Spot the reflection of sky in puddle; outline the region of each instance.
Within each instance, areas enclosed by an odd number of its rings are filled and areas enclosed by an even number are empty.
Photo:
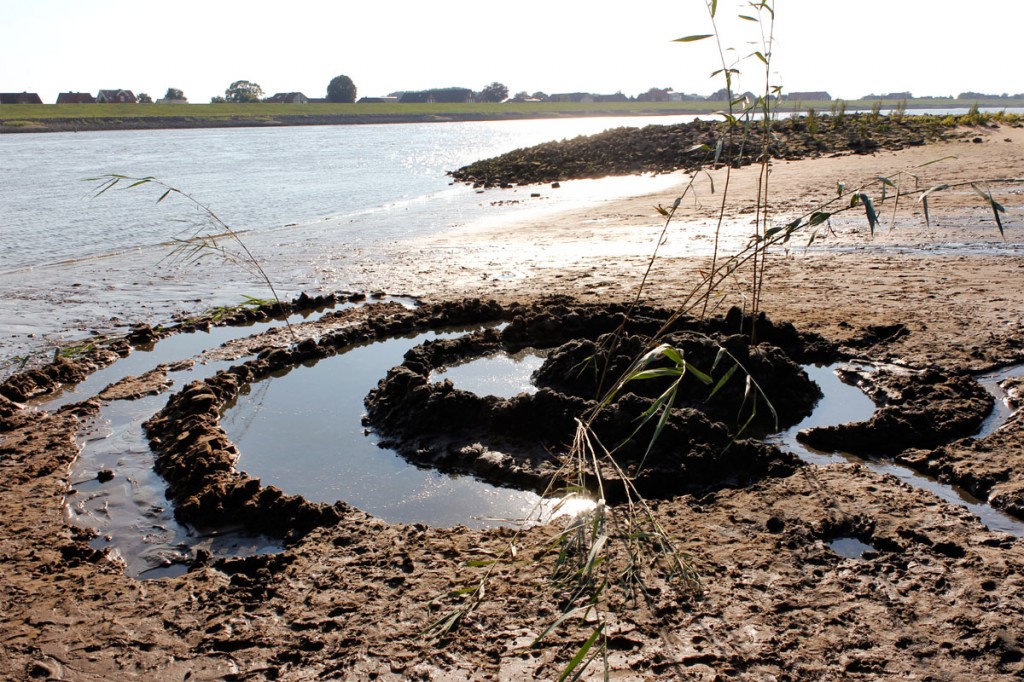
[[[500,353],[472,359],[459,363],[454,363],[439,371],[432,373],[429,380],[433,382],[441,382],[447,379],[451,381],[455,388],[483,396],[496,396],[500,398],[511,398],[521,393],[531,394],[536,392],[537,388],[531,381],[532,374],[543,365],[545,354],[532,349],[527,349],[514,354]]]
[[[273,319],[268,321],[238,326],[215,326],[206,331],[200,331],[174,334],[158,341],[149,349],[142,348],[134,349],[131,354],[109,366],[93,373],[83,382],[66,388],[55,398],[46,402],[45,407],[52,411],[66,404],[77,402],[93,397],[107,386],[130,376],[140,376],[162,364],[172,363],[193,357],[210,348],[214,348],[230,341],[266,332],[272,328],[285,326],[286,322],[282,319]],[[290,316],[287,322],[292,325],[316,320],[328,311],[296,313]],[[338,310],[351,306],[344,304],[330,310]]]
[[[475,527],[516,524],[527,517],[540,498],[535,493],[495,487],[469,476],[452,475],[414,466],[393,451],[378,447],[379,438],[362,425],[363,399],[390,368],[400,363],[405,351],[429,339],[452,336],[465,332],[428,333],[412,337],[391,339],[349,349],[341,354],[318,361],[312,370],[302,367],[252,385],[225,413],[221,425],[240,450],[239,469],[290,494],[299,494],[312,501],[333,503],[339,499],[389,522],[419,522],[439,526],[465,525]]]
[[[994,398],[994,408],[992,412],[982,425],[976,437],[984,437],[990,435],[1000,428],[1015,411],[1000,383],[1010,378],[1024,376],[1024,364],[1018,364],[998,370],[986,373],[977,377],[979,382]]]
[[[847,558],[858,559],[862,558],[866,553],[876,551],[874,547],[854,537],[841,537],[831,540],[828,544],[831,550],[840,555]]]

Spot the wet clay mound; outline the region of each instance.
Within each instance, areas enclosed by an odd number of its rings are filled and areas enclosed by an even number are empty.
[[[810,413],[821,394],[803,371],[782,349],[767,343],[751,346],[748,337],[740,334],[712,337],[700,333],[680,332],[666,335],[662,341],[679,350],[685,360],[701,371],[710,372],[715,367],[714,378],[719,379],[730,371],[739,373],[715,391],[692,373],[679,384],[676,405],[689,407],[702,411],[715,420],[735,427],[737,419],[744,413],[744,403],[751,399],[747,392],[746,375],[771,393],[771,410],[764,404],[754,416],[755,425],[765,432],[794,424]],[[535,377],[538,385],[585,398],[596,398],[619,378],[627,374],[636,359],[652,348],[651,340],[648,336],[626,334],[619,336],[609,334],[592,341],[588,339],[570,341],[552,352]],[[635,380],[625,385],[625,390],[648,400],[656,400],[671,383],[668,379],[658,380]],[[669,369],[673,364],[662,356],[647,366],[650,370]]]
[[[15,402],[24,402],[53,393],[59,387],[66,384],[75,384],[85,379],[92,371],[116,361],[122,355],[109,348],[92,353],[87,357],[76,360],[58,357],[51,363],[43,367],[24,371],[7,378],[0,387],[0,395]],[[129,344],[124,343],[125,355]]]
[[[783,422],[790,425],[809,412],[821,393],[780,347],[765,343],[753,347],[738,335],[722,336],[720,330],[743,325],[738,310],[725,318],[702,322],[687,318],[673,320],[670,310],[638,309],[628,318],[617,307],[574,306],[558,302],[517,315],[504,331],[489,330],[458,339],[427,342],[409,352],[403,364],[392,369],[366,399],[368,423],[388,438],[387,443],[416,463],[472,473],[494,483],[525,485],[542,492],[568,460],[565,454],[577,430],[577,420],[585,418],[604,447],[614,448],[618,467],[606,463],[600,473],[610,502],[623,494],[622,473],[630,477],[643,495],[661,497],[731,485],[745,485],[766,475],[786,475],[798,464],[795,457],[759,442],[733,440],[750,416],[768,431],[775,426],[765,398],[782,407]],[[478,395],[455,387],[450,381],[432,382],[429,375],[449,363],[525,347],[546,348],[558,343],[535,376],[538,392],[507,398]],[[628,382],[604,409],[596,410],[602,386],[609,388],[636,358],[660,343],[651,337],[667,329],[671,331],[660,340],[675,345],[695,367],[704,367],[713,385],[700,381],[695,370],[680,380],[678,396],[664,421],[651,419],[645,426],[641,416],[657,409],[656,400],[672,383],[671,377]],[[797,347],[805,345],[795,330],[760,319],[765,330]],[[766,397],[747,389],[747,371],[756,384],[766,386]],[[647,366],[651,371],[665,370],[669,359],[662,357]]]
[[[861,374],[858,381],[878,407],[869,421],[810,429],[797,435],[799,440],[819,450],[841,451],[864,456],[894,455],[911,448],[930,448],[975,434],[993,407],[993,398],[973,377],[946,373],[935,369],[883,371]]]

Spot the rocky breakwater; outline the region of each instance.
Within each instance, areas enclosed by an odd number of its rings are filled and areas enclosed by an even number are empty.
[[[726,159],[737,167],[755,162],[762,156],[764,129],[756,125],[740,126],[730,135],[723,122],[698,120],[689,123],[618,128],[594,135],[536,145],[470,164],[450,173],[455,180],[479,187],[505,187],[576,179],[647,173],[660,173],[714,166]],[[773,159],[797,159],[844,153],[869,153],[881,150],[893,150],[966,134],[945,124],[934,117],[876,117],[865,114],[852,114],[841,117],[820,116],[812,120],[799,116],[773,121],[766,150]]]

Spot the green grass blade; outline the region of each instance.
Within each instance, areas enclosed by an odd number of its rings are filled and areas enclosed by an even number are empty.
[[[630,381],[651,379],[665,377],[677,377],[681,375],[682,371],[676,368],[661,368],[657,369],[642,370],[629,375],[628,380]]]
[[[719,380],[709,395],[708,400],[715,396],[725,385],[731,378],[739,368],[739,365],[733,365]]]
[[[683,356],[678,349],[666,344],[662,344],[659,348],[662,355],[668,358],[678,366],[681,366],[684,362]]]
[[[872,236],[878,223],[878,218],[872,200],[867,194],[862,192],[855,195],[855,198],[864,204],[866,216],[868,220],[870,229]]]
[[[972,182],[972,188],[989,204],[992,209],[995,220],[1001,236],[1005,242],[1005,236],[1004,227],[1001,219],[1000,212],[1005,212],[1005,208],[993,198],[991,194],[983,190],[976,184]]]
[[[592,607],[588,605],[574,608],[565,611],[554,621],[539,635],[531,642],[530,647],[538,646],[541,641],[567,619],[579,613],[587,610]]]
[[[594,631],[569,662],[566,668],[559,677],[559,682],[564,682],[580,664],[600,636],[605,625],[602,622]]]
[[[699,380],[706,385],[710,385],[713,383],[713,379],[707,374],[688,362],[684,361],[685,368]]]

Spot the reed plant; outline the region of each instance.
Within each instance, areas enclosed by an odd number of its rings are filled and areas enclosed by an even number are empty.
[[[712,31],[677,39],[682,43],[715,39],[721,64],[711,76],[722,78],[728,97],[728,107],[719,113],[727,123],[715,147],[704,149],[706,168],[725,168],[718,218],[713,233],[714,249],[696,284],[680,294],[681,303],[625,373],[611,381],[594,407],[580,418],[566,461],[546,495],[586,489],[587,481],[596,481],[596,508],[576,518],[557,536],[552,585],[567,590],[562,609],[534,644],[540,646],[551,631],[571,620],[585,624],[582,640],[563,668],[560,679],[577,679],[593,664],[603,661],[605,677],[609,676],[607,636],[613,593],[621,590],[643,597],[645,584],[655,576],[681,591],[698,597],[702,588],[697,559],[680,550],[678,541],[669,535],[619,464],[614,447],[607,449],[594,432],[594,423],[631,381],[668,380],[668,385],[640,418],[634,437],[648,424],[652,444],[670,417],[680,380],[696,380],[708,387],[709,397],[730,381],[745,381],[752,411],[759,404],[774,412],[769,395],[738,362],[697,368],[678,349],[662,341],[669,328],[684,315],[704,317],[717,307],[716,293],[729,281],[744,282],[746,333],[754,344],[757,340],[756,322],[767,283],[766,268],[770,256],[799,238],[811,245],[839,214],[861,211],[872,235],[885,220],[893,227],[901,206],[914,202],[922,207],[926,223],[930,221],[929,198],[940,192],[970,187],[990,209],[1000,234],[1005,238],[1002,204],[992,195],[992,187],[1024,182],[1024,178],[1010,177],[923,186],[919,168],[944,160],[939,159],[850,187],[838,182],[834,196],[810,210],[781,222],[776,220],[770,203],[770,125],[780,100],[781,88],[770,81],[774,23],[774,1],[750,1],[738,20],[756,24],[761,36],[760,45],[744,59],[760,65],[764,80],[760,95],[753,101],[732,96],[741,63],[728,61],[719,30],[716,0],[705,0]],[[745,248],[724,256],[718,249],[732,169],[743,149],[735,143],[739,131],[756,127],[760,130],[754,232]],[[667,233],[698,173],[693,173],[681,194],[668,206],[656,207],[665,221],[632,302],[638,306]],[[601,470],[611,470],[626,483],[626,503],[612,508],[604,504]],[[480,602],[489,573],[473,590],[474,599],[464,602],[455,619],[460,622]],[[832,126],[839,129],[846,125],[846,102],[833,103]],[[820,122],[814,109],[808,110],[806,125],[809,134],[817,134]],[[905,114],[907,102],[899,102],[889,117],[898,124]],[[877,125],[882,103],[875,101],[869,121]],[[616,344],[627,321],[607,342]],[[446,626],[454,624],[451,614],[436,622]],[[740,420],[735,432],[741,434],[747,422]]]
[[[173,265],[193,265],[213,255],[255,276],[271,295],[279,311],[286,310],[272,280],[264,268],[260,259],[252,252],[239,233],[224,221],[209,206],[192,195],[151,176],[141,177],[132,177],[119,174],[107,174],[86,180],[97,184],[94,188],[93,197],[99,197],[114,189],[153,188],[160,193],[155,203],[159,204],[171,197],[179,197],[198,210],[202,219],[192,233],[184,237],[174,237],[171,242],[172,248],[163,260]],[[261,299],[248,296],[245,305],[261,305],[265,302]],[[298,344],[299,340],[293,326],[286,321],[286,325],[293,341]],[[219,314],[214,310],[215,317]]]

